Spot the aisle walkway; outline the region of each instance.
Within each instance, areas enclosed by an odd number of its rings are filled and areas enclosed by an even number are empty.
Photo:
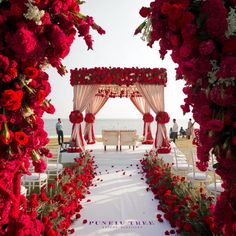
[[[90,188],[91,192],[83,202],[83,208],[81,212],[81,218],[75,221],[72,227],[76,230],[73,235],[90,236],[158,236],[165,235],[165,230],[170,230],[170,224],[166,221],[159,223],[155,216],[162,213],[157,211],[157,200],[153,199],[153,194],[147,190],[147,186],[140,173],[140,167],[139,160],[142,159],[145,149],[152,147],[150,146],[140,146],[134,151],[124,147],[124,150],[117,152],[112,148],[104,152],[101,145],[94,149],[95,160],[98,167],[97,172],[97,176],[94,181],[94,186]]]

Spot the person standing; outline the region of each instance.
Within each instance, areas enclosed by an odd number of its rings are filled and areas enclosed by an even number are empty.
[[[58,118],[58,122],[56,124],[56,130],[58,137],[58,144],[61,145],[62,145],[64,141],[63,132],[63,128],[62,123],[60,118]]]
[[[187,137],[189,140],[193,132],[193,128],[194,122],[193,124],[191,119],[190,117],[188,124],[187,133]]]
[[[175,118],[174,120],[173,118],[173,125],[172,129],[173,141],[175,144],[175,141],[178,137],[178,125]]]

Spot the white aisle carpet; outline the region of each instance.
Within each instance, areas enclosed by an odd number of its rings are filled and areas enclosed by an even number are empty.
[[[72,235],[85,236],[157,236],[165,235],[165,231],[172,229],[166,220],[161,224],[157,219],[156,214],[164,214],[157,210],[158,201],[153,198],[153,193],[147,190],[147,184],[140,173],[141,169],[139,160],[142,159],[146,149],[150,149],[152,147],[141,145],[134,151],[125,147],[120,151],[116,152],[114,147],[109,147],[105,153],[102,146],[97,145],[91,147],[94,151],[95,161],[98,166],[97,171],[97,175],[94,180],[94,185],[90,189],[91,194],[86,197],[83,201],[83,208],[81,211],[81,218],[75,221],[72,226],[76,232]]]

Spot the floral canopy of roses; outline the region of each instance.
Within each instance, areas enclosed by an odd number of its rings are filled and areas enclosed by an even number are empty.
[[[110,68],[104,67],[97,67],[95,68],[87,68],[75,69],[71,70],[71,77],[70,82],[72,86],[80,84],[102,84],[106,85],[109,84],[124,85],[128,86],[133,85],[138,82],[138,83],[149,84],[155,84],[162,85],[166,86],[167,80],[167,73],[165,68],[125,68],[113,67],[115,68],[109,67]]]

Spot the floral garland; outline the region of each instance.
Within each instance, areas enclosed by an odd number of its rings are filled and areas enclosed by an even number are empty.
[[[161,59],[170,49],[173,61],[178,64],[177,73],[177,78],[186,80],[186,87],[182,90],[187,96],[185,99],[185,104],[181,106],[184,113],[189,112],[191,106],[194,119],[200,125],[199,136],[199,144],[197,151],[199,161],[197,164],[201,170],[206,170],[208,165],[210,151],[215,155],[218,162],[215,166],[216,168],[216,173],[220,175],[225,185],[225,191],[218,199],[215,210],[215,221],[223,230],[225,235],[236,235],[236,228],[232,226],[236,224],[236,177],[235,173],[236,163],[236,118],[235,114],[236,110],[236,88],[235,84],[236,72],[236,51],[235,47],[236,39],[236,26],[235,22],[236,14],[236,4],[235,0],[224,1],[222,0],[209,0],[205,1],[193,0],[174,0],[170,1],[164,0],[156,0],[150,3],[150,7],[143,7],[140,11],[140,15],[146,19],[137,29],[135,33],[143,32],[143,38],[148,41],[148,45],[152,46],[155,41],[159,41]]]
[[[92,17],[82,15],[80,12],[80,6],[81,2],[76,0],[67,1],[59,0],[49,0],[45,1],[39,0],[0,0],[0,7],[0,89],[0,175],[0,235],[4,234],[3,230],[5,229],[7,225],[13,223],[18,224],[19,222],[26,227],[34,223],[37,229],[37,221],[30,220],[26,213],[21,211],[19,206],[21,197],[20,195],[21,175],[29,172],[28,168],[30,164],[28,160],[32,159],[37,171],[44,170],[45,162],[41,160],[41,156],[51,157],[51,153],[44,147],[48,142],[47,134],[44,130],[42,116],[44,112],[53,113],[55,110],[47,98],[51,90],[48,80],[48,76],[43,70],[47,64],[56,68],[61,75],[66,72],[65,67],[61,64],[61,60],[68,54],[76,33],[78,31],[80,37],[83,37],[89,49],[92,48],[92,39],[89,31],[91,27],[95,29],[101,34],[105,33],[99,26],[95,24]],[[23,235],[19,231],[13,235]]]
[[[70,82],[72,86],[80,84],[108,84],[127,85],[127,86],[135,84],[137,82],[142,83],[153,84],[166,85],[167,81],[167,76],[166,69],[162,68],[158,69],[158,68],[149,69],[151,68],[109,68],[100,67],[96,68],[84,68],[71,70],[71,77]]]
[[[145,154],[145,158],[141,160],[142,168],[146,177],[146,181],[149,186],[149,189],[155,194],[155,198],[159,200],[158,210],[164,211],[164,218],[168,220],[171,226],[176,229],[176,233],[183,235],[197,235],[201,236],[221,234],[221,230],[219,230],[214,226],[212,212],[213,200],[204,193],[202,189],[196,191],[189,182],[185,181],[185,178],[180,176],[176,176],[171,173],[171,167],[169,164],[165,164],[156,154],[152,149],[150,152]],[[158,221],[163,222],[161,215],[157,215]],[[165,231],[165,235],[173,234],[169,231]]]

